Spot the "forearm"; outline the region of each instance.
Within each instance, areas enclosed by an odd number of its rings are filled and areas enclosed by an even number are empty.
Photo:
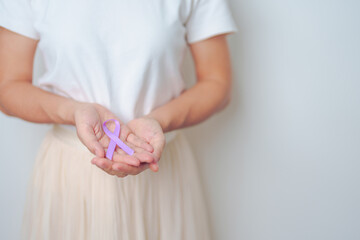
[[[223,82],[213,81],[200,81],[191,88],[183,92],[180,96],[166,104],[156,109],[146,116],[156,119],[162,127],[164,132],[168,132],[177,129],[194,125],[203,121],[222,109],[228,104],[230,97],[230,84],[224,84]]]
[[[28,82],[20,81],[19,81],[1,85],[0,90],[0,110],[4,112],[7,115],[17,117],[30,122],[41,123],[50,123],[69,124],[74,125],[73,113],[80,102],[51,93],[35,86]]]

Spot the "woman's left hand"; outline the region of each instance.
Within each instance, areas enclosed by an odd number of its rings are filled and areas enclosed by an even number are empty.
[[[157,163],[160,159],[166,142],[165,140],[165,136],[161,127],[158,121],[152,118],[145,116],[146,117],[137,118],[130,121],[126,124],[134,134],[144,140],[152,146],[154,150],[152,153],[156,161],[150,164],[150,169],[155,172],[158,171],[158,165]]]

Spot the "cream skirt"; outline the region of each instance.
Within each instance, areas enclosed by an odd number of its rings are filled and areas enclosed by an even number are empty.
[[[179,239],[194,240],[205,240],[210,239],[208,220],[203,195],[202,185],[199,178],[197,164],[186,138],[181,131],[166,145],[159,163],[159,171],[155,173],[148,169],[136,176],[129,175],[123,179],[108,174],[90,162],[93,156],[80,141],[75,132],[60,125],[54,124],[52,128],[47,132],[38,152],[34,166],[33,172],[29,182],[22,226],[22,239],[41,240],[119,240],[141,240],[146,239],[155,240],[175,240]]]

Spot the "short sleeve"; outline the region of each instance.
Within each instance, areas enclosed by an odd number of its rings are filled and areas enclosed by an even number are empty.
[[[39,34],[34,27],[35,14],[34,13],[31,6],[30,0],[0,0],[0,26],[12,31],[30,38],[38,40],[39,38]]]
[[[194,0],[194,4],[191,10],[190,15],[188,19],[185,24],[186,32],[186,39],[188,43],[192,43],[198,41],[217,35],[225,33],[234,33],[238,31],[238,30],[231,12],[228,4],[226,0]]]

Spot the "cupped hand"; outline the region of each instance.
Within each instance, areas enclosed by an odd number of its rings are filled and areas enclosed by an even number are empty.
[[[154,150],[152,146],[132,131],[109,110],[100,104],[94,103],[81,103],[76,109],[74,113],[74,117],[77,134],[82,143],[95,155],[91,162],[108,173],[109,174],[121,177],[127,176],[128,174],[135,175],[149,168],[149,163],[156,161],[152,153]],[[115,119],[119,121],[121,127],[120,136],[119,138],[127,145],[134,150],[134,154],[130,156],[117,146],[114,152],[112,160],[105,158],[105,148],[106,150],[111,140],[104,132],[102,126],[103,122],[109,119]],[[106,124],[108,129],[113,132],[115,128],[115,123],[110,121]]]
[[[137,136],[144,141],[148,143],[154,148],[152,153],[155,159],[155,162],[150,163],[150,169],[155,172],[158,171],[158,165],[157,163],[160,159],[166,142],[165,140],[165,136],[161,127],[158,121],[150,117],[144,116],[146,117],[137,118],[131,121],[126,124],[133,133]]]

